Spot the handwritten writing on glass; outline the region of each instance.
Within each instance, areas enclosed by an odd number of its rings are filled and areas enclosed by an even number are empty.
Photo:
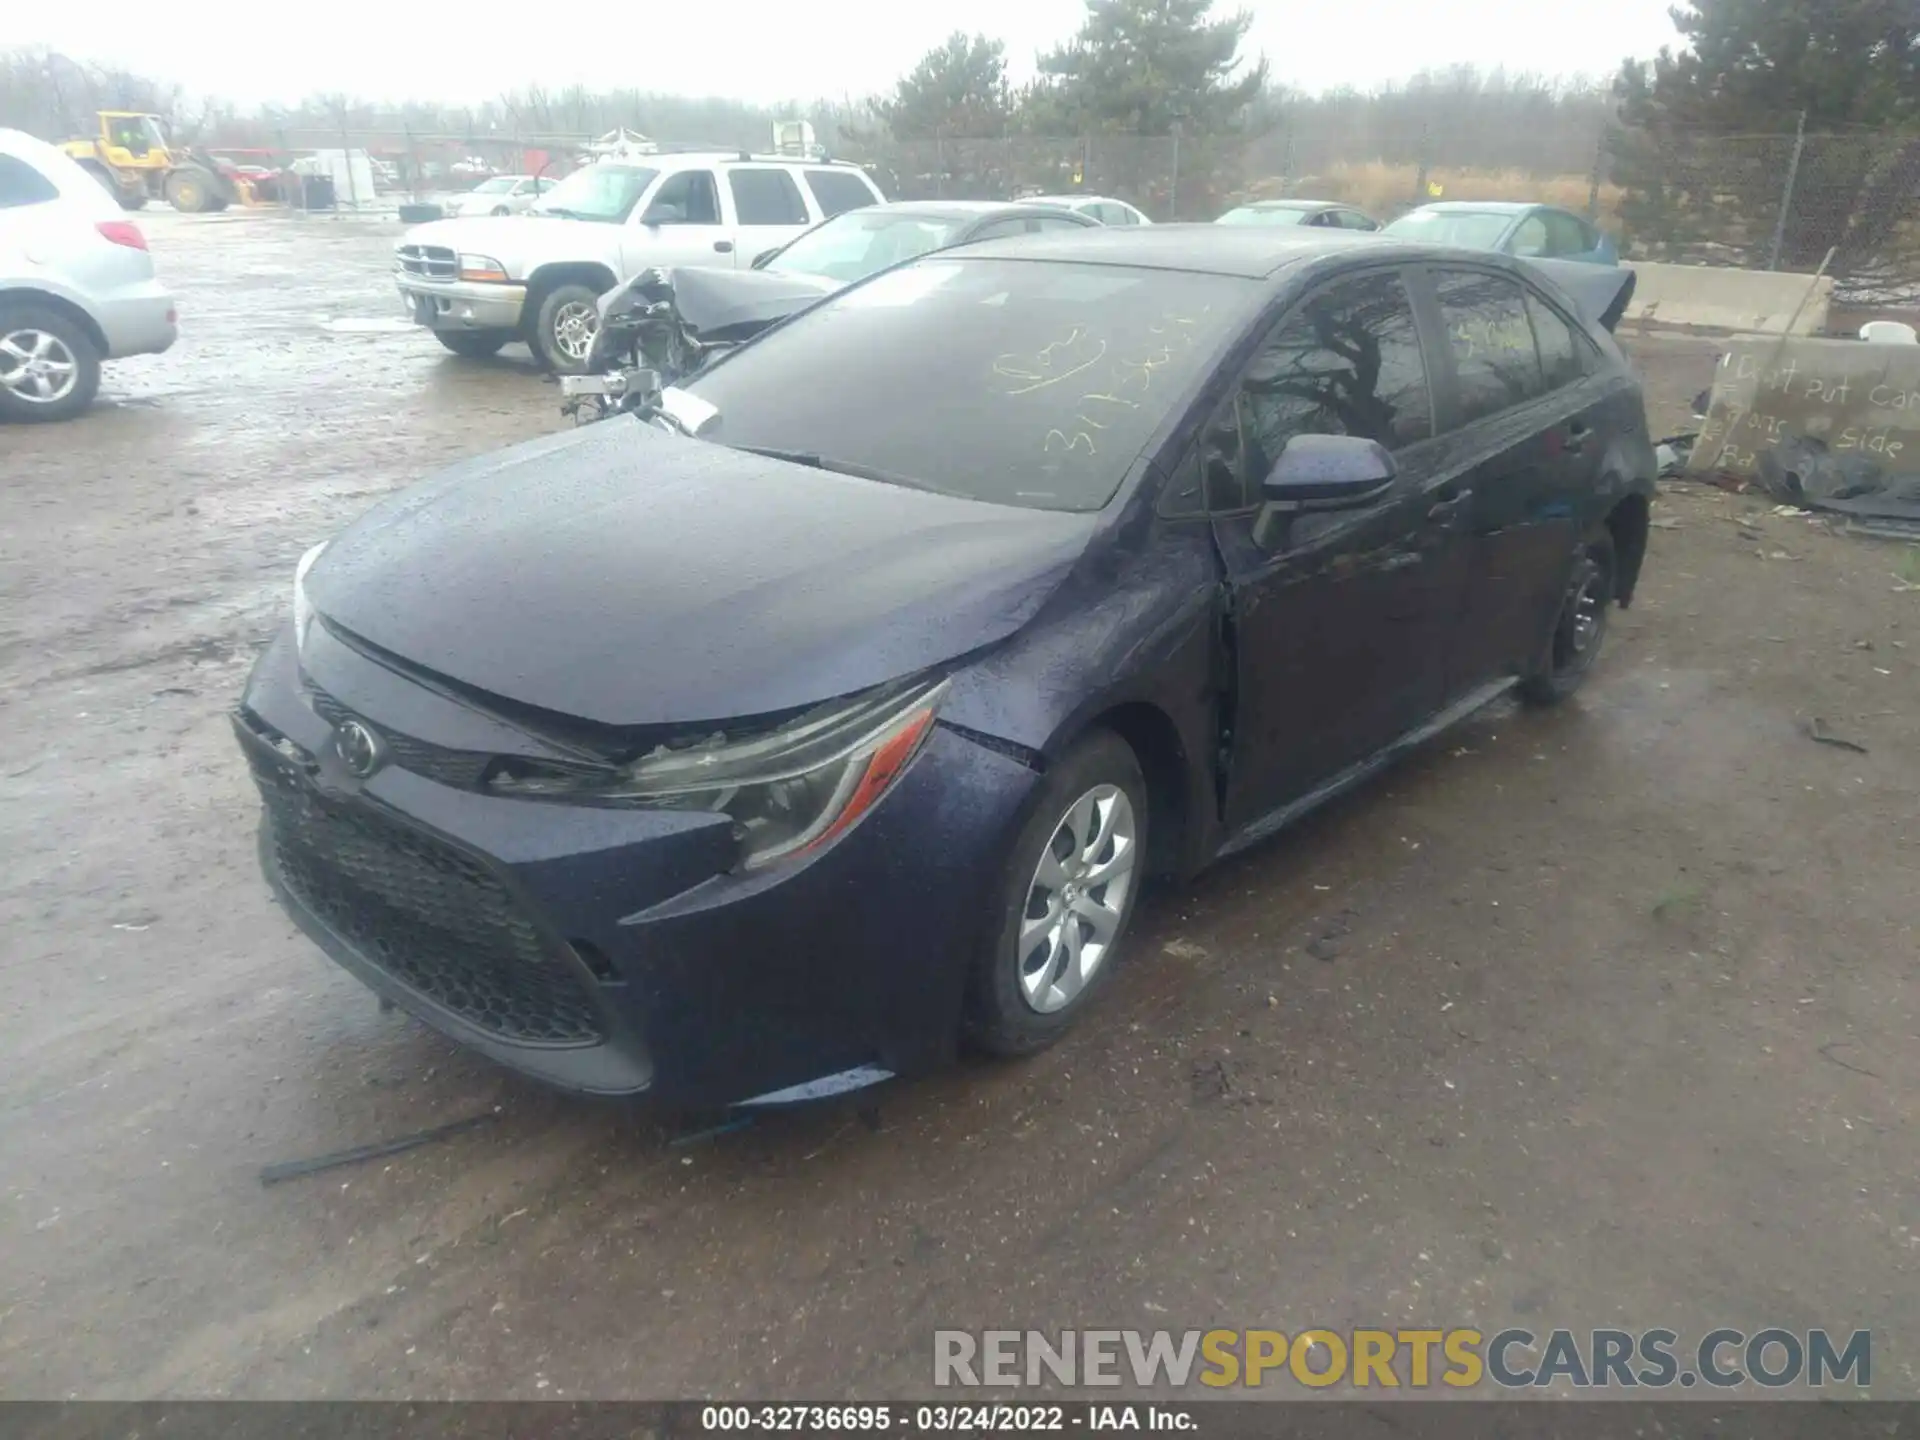
[[[1114,354],[1108,342],[1079,325],[1031,355],[1001,354],[992,363],[993,374],[1015,383],[1001,393],[1008,399],[1049,389],[1077,376],[1089,376],[1095,386],[1074,398],[1071,421],[1049,426],[1042,438],[1041,452],[1046,455],[1098,454],[1097,433],[1108,429],[1119,414],[1137,409],[1154,384],[1155,374],[1193,346],[1205,307],[1196,315],[1167,315],[1148,326],[1143,341]]]

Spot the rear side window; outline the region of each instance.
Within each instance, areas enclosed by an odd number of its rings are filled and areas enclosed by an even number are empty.
[[[1334,283],[1298,306],[1259,349],[1243,377],[1234,403],[1219,415],[1205,438],[1205,487],[1211,508],[1233,509],[1251,505],[1286,442],[1297,434],[1351,435],[1374,439],[1393,451],[1432,435],[1432,410],[1416,324],[1406,288],[1397,274],[1382,271]]]
[[[806,183],[824,216],[828,217],[876,203],[875,198],[863,178],[847,171],[811,169],[804,172]]]
[[[31,166],[13,156],[0,155],[0,208],[11,208],[47,202],[59,198],[59,192],[52,182]]]
[[[1586,374],[1591,353],[1590,344],[1556,311],[1529,291],[1525,298],[1543,374],[1544,388],[1550,391],[1575,383]]]
[[[809,218],[804,201],[791,175],[780,169],[732,169],[727,173],[740,225],[807,225]]]
[[[1068,230],[1080,230],[1092,227],[1062,217],[1045,216],[1033,218],[1027,221],[1029,232],[1048,232]]]
[[[1435,272],[1436,288],[1457,387],[1459,422],[1464,425],[1521,404],[1545,392],[1540,359],[1522,285],[1511,278],[1491,273],[1443,270]]]
[[[1562,212],[1545,212],[1543,216],[1547,237],[1547,255],[1552,256],[1578,255],[1588,253],[1596,248],[1596,237],[1587,225],[1575,216]]]
[[[1003,238],[1015,235],[1029,233],[1027,220],[1019,218],[1009,218],[991,222],[980,227],[969,236],[969,242]]]

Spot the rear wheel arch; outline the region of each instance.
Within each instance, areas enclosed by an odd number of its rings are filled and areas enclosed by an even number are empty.
[[[56,313],[69,320],[82,330],[103,359],[110,357],[106,336],[92,316],[78,305],[48,291],[24,288],[0,289],[0,316],[12,309],[31,309]]]

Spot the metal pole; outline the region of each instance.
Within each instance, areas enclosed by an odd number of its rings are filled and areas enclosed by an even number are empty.
[[[354,170],[351,140],[346,124],[344,110],[341,115],[341,137],[343,145],[343,162],[345,166],[349,183],[350,200],[354,210],[358,211],[360,207]],[[339,213],[336,195],[335,216]]]
[[[1596,146],[1591,172],[1586,218],[1590,221],[1597,221],[1599,212],[1599,195],[1604,168],[1610,127],[1603,123]]]
[[[1179,175],[1181,123],[1177,118],[1171,125],[1172,148],[1169,205],[1169,221],[1177,222],[1179,217]]]
[[[1798,116],[1794,146],[1787,172],[1777,220],[1772,239],[1767,270],[1772,271],[1778,270],[1783,248],[1788,217],[1791,207],[1804,145],[1806,112],[1802,111]]]

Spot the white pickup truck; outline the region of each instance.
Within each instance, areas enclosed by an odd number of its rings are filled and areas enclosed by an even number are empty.
[[[414,227],[396,247],[396,280],[410,315],[457,355],[487,357],[512,340],[525,340],[537,358],[557,373],[581,373],[597,328],[596,301],[601,294],[648,266],[750,266],[754,259],[835,214],[885,200],[866,172],[853,163],[731,152],[638,154],[598,160],[561,180],[521,216],[446,219]]]

